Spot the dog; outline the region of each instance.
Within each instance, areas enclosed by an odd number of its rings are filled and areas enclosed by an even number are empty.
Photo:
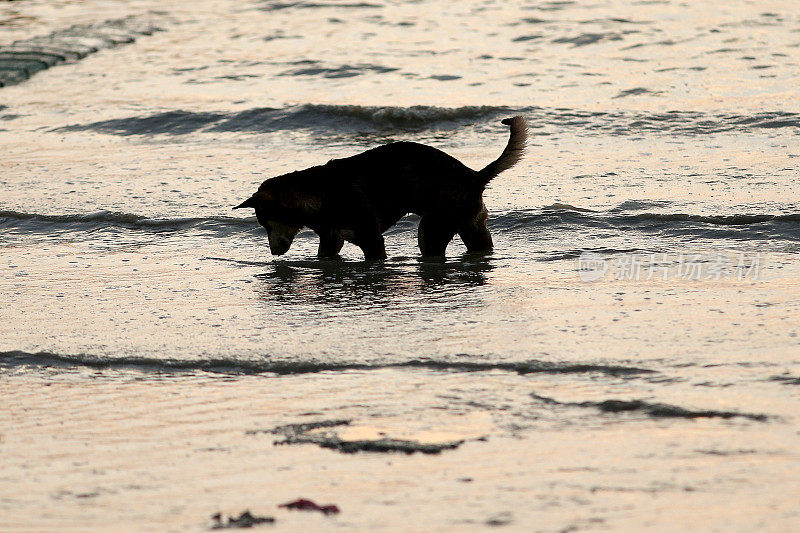
[[[233,209],[254,208],[258,222],[267,230],[272,255],[281,255],[287,252],[300,229],[307,226],[319,236],[318,258],[337,258],[345,240],[360,247],[366,260],[382,260],[386,258],[383,233],[409,212],[419,215],[418,244],[423,257],[444,257],[447,246],[457,233],[469,252],[490,252],[494,246],[487,225],[488,213],[482,198],[483,191],[491,180],[520,161],[524,153],[527,136],[527,125],[524,117],[516,116],[501,121],[510,127],[510,137],[506,147],[498,158],[479,171],[472,170],[453,157],[438,149],[415,142],[394,142],[345,158],[332,160],[325,164],[271,178],[263,182],[255,194]]]

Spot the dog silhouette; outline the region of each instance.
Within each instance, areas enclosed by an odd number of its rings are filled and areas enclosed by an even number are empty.
[[[258,222],[267,230],[271,254],[281,255],[287,252],[300,228],[307,227],[317,233],[320,239],[318,253],[319,258],[337,257],[346,240],[361,248],[367,261],[386,259],[383,233],[409,212],[419,215],[418,244],[423,257],[443,257],[448,243],[458,234],[469,252],[489,252],[494,245],[486,224],[488,215],[482,196],[486,185],[499,174],[515,165],[523,157],[527,135],[527,126],[524,117],[517,116],[501,121],[510,127],[510,138],[500,157],[479,171],[472,170],[455,158],[438,149],[415,142],[394,142],[345,158],[332,160],[325,164],[271,178],[263,182],[256,193],[235,208],[254,208]]]

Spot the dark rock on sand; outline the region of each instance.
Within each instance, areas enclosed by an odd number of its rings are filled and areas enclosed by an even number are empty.
[[[211,528],[215,530],[224,529],[246,528],[250,528],[255,525],[264,524],[271,524],[275,522],[275,518],[271,517],[252,515],[249,510],[241,513],[239,517],[228,517],[227,521],[223,520],[221,513],[217,513],[211,517],[214,522]]]

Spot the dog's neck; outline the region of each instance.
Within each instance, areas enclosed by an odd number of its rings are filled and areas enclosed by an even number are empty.
[[[316,195],[303,195],[301,196],[291,192],[278,195],[278,200],[280,203],[293,211],[300,213],[308,217],[313,217],[317,215],[321,208],[321,198]]]
[[[305,225],[312,224],[317,221],[323,208],[319,181],[321,167],[312,167],[311,168],[293,172],[276,177],[264,182],[257,194],[265,207],[277,217],[284,218],[286,222]]]

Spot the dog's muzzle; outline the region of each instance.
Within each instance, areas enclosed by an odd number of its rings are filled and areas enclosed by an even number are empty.
[[[291,243],[286,242],[282,242],[274,245],[270,242],[270,250],[272,255],[279,256],[285,254],[289,250]]]

